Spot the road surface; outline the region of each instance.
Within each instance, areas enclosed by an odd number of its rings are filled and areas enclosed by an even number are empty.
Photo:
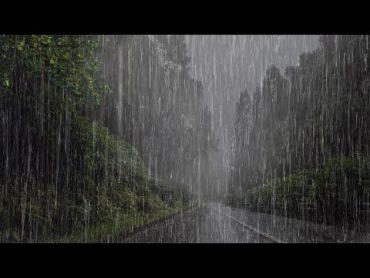
[[[104,242],[117,243],[343,243],[370,242],[370,233],[360,233],[347,231],[339,227],[327,226],[320,224],[289,218],[282,216],[268,214],[248,211],[242,209],[232,208],[219,203],[208,203],[194,209],[192,209],[139,229],[134,233],[130,235],[116,235]]]
[[[215,204],[206,204],[196,208],[176,215],[165,220],[146,227],[129,236],[123,237],[118,236],[110,242],[125,243],[272,243],[274,241],[247,228],[236,221],[219,210]]]

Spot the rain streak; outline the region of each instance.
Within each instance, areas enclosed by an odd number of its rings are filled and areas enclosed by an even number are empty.
[[[313,243],[328,242],[339,243],[370,242],[370,41],[368,35],[0,35],[0,243]]]

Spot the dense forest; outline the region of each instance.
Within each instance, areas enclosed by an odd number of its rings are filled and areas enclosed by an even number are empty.
[[[320,47],[309,53],[301,53],[298,66],[288,66],[282,74],[277,67],[272,66],[267,70],[261,85],[253,92],[243,91],[236,106],[235,125],[235,147],[229,187],[230,194],[228,202],[235,205],[248,206],[249,209],[301,218],[309,217],[318,222],[360,228],[365,225],[362,212],[370,202],[370,162],[369,158],[370,94],[370,41],[367,35],[325,35],[320,37]]]
[[[266,222],[258,219],[286,219],[356,231],[369,232],[370,192],[370,43],[369,35],[322,35],[319,39],[300,36],[195,36],[159,35],[0,35],[0,242],[93,242],[110,241],[112,236],[133,234],[148,224],[157,223],[152,234],[139,233],[137,239],[153,241],[175,241],[260,241],[234,227],[231,220],[236,214],[266,226]],[[238,219],[236,225],[245,223]]]
[[[211,127],[211,113],[203,97],[202,83],[190,77],[189,72],[189,59],[184,35],[157,35],[153,36],[113,36],[104,38],[103,59],[106,78],[109,85],[117,94],[107,98],[105,103],[101,107],[106,110],[104,121],[113,133],[117,134],[132,145],[142,154],[149,169],[156,176],[169,179],[173,183],[189,186],[192,192],[197,193],[200,183],[206,183],[208,178],[209,156],[210,152],[216,150],[217,143]],[[118,113],[110,113],[116,109]]]
[[[190,206],[193,202],[200,183],[207,182],[208,154],[216,149],[216,143],[211,126],[211,115],[203,99],[202,84],[189,76],[188,67],[189,60],[183,35],[130,36],[24,35],[0,35],[0,42],[0,197],[0,241],[16,242],[68,242],[95,241],[114,233],[125,231]]]

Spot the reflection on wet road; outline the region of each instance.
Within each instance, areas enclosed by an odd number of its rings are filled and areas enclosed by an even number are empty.
[[[274,242],[256,233],[239,224],[229,217],[223,214],[219,213],[216,206],[211,204],[207,204],[197,208],[174,216],[161,222],[151,225],[136,233],[123,239],[116,239],[115,242],[136,243],[255,243]]]

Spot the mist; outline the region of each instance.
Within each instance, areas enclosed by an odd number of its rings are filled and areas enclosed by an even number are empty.
[[[275,243],[370,242],[370,41],[368,35],[186,35],[182,34],[126,35],[45,35],[0,35],[0,241],[19,243],[98,243]]]
[[[212,154],[213,167],[212,172],[213,180],[211,188],[203,188],[205,195],[214,197],[225,194],[228,186],[233,147],[235,111],[236,104],[242,91],[247,90],[251,95],[257,86],[261,86],[266,70],[271,66],[275,64],[283,73],[286,67],[299,64],[299,55],[304,52],[310,52],[319,46],[318,35],[190,35],[186,37],[190,60],[190,75],[202,82],[206,101],[212,113],[213,128],[219,141],[218,151]]]

